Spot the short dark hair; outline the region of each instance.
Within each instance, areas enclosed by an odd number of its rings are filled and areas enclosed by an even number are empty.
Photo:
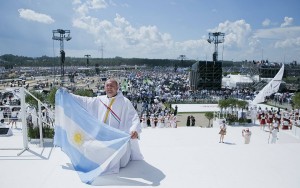
[[[109,78],[111,79],[106,80],[105,84],[106,86],[106,83],[111,82],[116,84],[117,86],[118,87],[119,87],[119,83],[117,79],[113,78]]]

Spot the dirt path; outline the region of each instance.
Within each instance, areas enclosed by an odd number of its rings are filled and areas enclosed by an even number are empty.
[[[200,127],[207,127],[209,125],[209,121],[208,120],[205,116],[204,113],[181,113],[177,114],[177,126],[186,126],[187,118],[189,116],[193,115],[195,118],[195,126]],[[211,120],[210,124],[214,123],[213,122],[213,120]]]

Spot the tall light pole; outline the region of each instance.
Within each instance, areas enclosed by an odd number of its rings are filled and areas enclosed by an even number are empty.
[[[213,32],[215,33],[209,33],[209,39],[206,40],[210,43],[214,43],[215,45],[215,50],[213,54],[213,61],[218,61],[218,45],[219,43],[223,43],[224,41],[224,39],[225,33],[217,32]],[[218,38],[221,37],[223,38]]]
[[[92,55],[87,54],[85,55],[83,55],[87,58],[86,67],[90,66],[89,65],[89,57]]]
[[[183,63],[186,58],[186,55],[180,55],[178,58],[180,61],[181,66],[184,67],[184,63]],[[176,71],[175,70],[175,72],[176,72]]]
[[[99,50],[101,53],[101,59],[103,59],[104,47],[102,42]]]
[[[64,77],[64,67],[65,57],[64,44],[64,40],[68,41],[72,39],[72,37],[70,35],[70,30],[56,29],[58,30],[53,30],[53,35],[52,39],[55,40],[59,40],[60,42],[60,55],[61,59],[60,57],[61,67],[61,79],[65,78]]]

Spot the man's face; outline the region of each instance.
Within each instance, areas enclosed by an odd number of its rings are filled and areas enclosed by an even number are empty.
[[[112,97],[116,95],[118,90],[118,86],[117,82],[109,80],[105,83],[105,90],[108,97]]]

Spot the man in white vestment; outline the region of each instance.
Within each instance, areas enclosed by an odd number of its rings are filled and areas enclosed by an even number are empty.
[[[126,152],[118,164],[114,166],[110,166],[108,170],[105,174],[110,174],[119,172],[120,167],[125,167],[130,160],[142,160],[143,158],[139,148],[138,141],[139,136],[141,132],[140,120],[138,115],[130,100],[123,96],[122,92],[119,90],[119,86],[118,82],[114,79],[110,79],[105,82],[105,87],[106,95],[95,97],[85,97],[79,96],[72,94],[79,103],[84,108],[92,115],[100,121],[110,126],[125,132],[131,135],[131,139],[127,146],[127,150]],[[101,155],[101,153],[98,154]]]

